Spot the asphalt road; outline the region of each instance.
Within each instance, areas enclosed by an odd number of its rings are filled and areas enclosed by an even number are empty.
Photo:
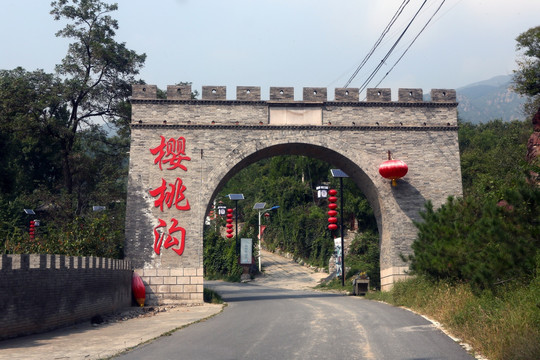
[[[413,360],[436,359],[473,359],[470,355],[456,343],[424,318],[406,310],[356,297],[304,290],[292,290],[253,283],[237,284],[218,282],[207,282],[205,286],[212,288],[221,294],[228,305],[224,312],[208,320],[191,325],[172,334],[137,348],[117,359],[188,359],[192,360],[231,359],[407,359]]]

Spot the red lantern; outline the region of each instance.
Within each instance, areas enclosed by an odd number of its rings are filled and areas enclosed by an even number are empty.
[[[232,229],[233,228],[233,224],[226,224],[226,226],[228,229]]]
[[[337,208],[337,204],[335,203],[330,203],[329,205],[328,203],[328,208],[332,210],[338,209]]]
[[[333,231],[338,229],[338,225],[333,223],[331,224],[329,224],[328,227],[329,230]]]
[[[329,223],[333,223],[333,224],[337,223],[337,220],[339,220],[335,217],[330,217],[328,220]]]
[[[337,211],[335,210],[329,210],[327,213],[329,217],[335,217],[337,215]]]
[[[235,235],[229,233],[229,234],[226,235],[226,237],[230,239],[231,238]]]
[[[137,303],[142,307],[144,306],[145,298],[145,286],[140,276],[135,272],[133,272],[132,279],[132,291],[134,296]]]
[[[397,184],[396,180],[406,175],[408,171],[408,167],[406,163],[400,160],[393,160],[391,157],[391,153],[392,152],[388,151],[388,160],[382,163],[379,168],[379,172],[382,177],[392,180],[392,186],[396,186]]]
[[[329,190],[329,195],[332,196],[336,196],[338,192],[336,191],[338,190],[332,189]]]

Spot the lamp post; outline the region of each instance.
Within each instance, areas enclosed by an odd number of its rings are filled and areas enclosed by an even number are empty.
[[[244,195],[242,194],[231,194],[227,195],[229,199],[235,201],[235,207],[236,211],[235,222],[236,229],[235,236],[236,234],[235,241],[235,247],[237,255],[239,254],[238,231],[238,201],[240,200],[244,200]]]
[[[331,169],[331,173],[334,178],[339,178],[340,180],[340,229],[341,243],[342,259],[341,263],[342,271],[342,286],[345,286],[345,259],[344,239],[343,216],[344,197],[343,188],[343,179],[344,177],[348,178],[349,177],[346,173],[339,169]]]
[[[258,252],[259,250],[258,259],[258,264],[259,272],[261,272],[261,239],[262,235],[261,226],[261,214],[267,211],[275,210],[279,208],[281,206],[274,206],[270,208],[264,209],[267,203],[263,202],[261,203],[256,203],[253,208],[253,209],[258,210],[258,228],[259,232],[258,237]]]

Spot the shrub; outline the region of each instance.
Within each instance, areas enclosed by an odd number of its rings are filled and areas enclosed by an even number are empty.
[[[474,199],[470,197],[463,199],[449,198],[441,208],[435,211],[431,203],[426,204],[426,211],[422,213],[423,222],[415,223],[419,230],[417,238],[412,245],[414,252],[411,265],[412,272],[425,275],[433,280],[463,281],[470,284],[475,292],[489,289],[494,290],[497,285],[513,280],[530,281],[535,269],[535,255],[540,247],[540,190],[524,183],[519,188],[505,191],[505,200],[497,203],[487,200]]]
[[[210,279],[226,279],[224,280],[239,282],[243,269],[238,263],[238,258],[236,252],[236,248],[235,241],[223,238],[215,231],[206,231],[204,239],[204,266],[205,276]]]

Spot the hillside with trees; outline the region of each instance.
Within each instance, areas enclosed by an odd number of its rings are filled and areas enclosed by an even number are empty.
[[[48,253],[118,257],[122,256],[129,138],[130,105],[128,101],[135,78],[145,61],[145,55],[126,48],[125,44],[114,39],[118,24],[109,14],[118,8],[97,0],[74,2],[59,0],[51,3],[53,18],[68,24],[55,35],[72,40],[66,55],[57,66],[55,73],[19,68],[0,71],[0,145],[2,149],[0,192],[0,244],[3,253]],[[28,222],[36,218],[40,220],[35,240],[28,237]],[[29,217],[23,212],[24,208],[33,210],[36,215]],[[116,136],[109,136],[105,127],[112,127]],[[94,206],[98,206],[106,211],[94,212]]]

